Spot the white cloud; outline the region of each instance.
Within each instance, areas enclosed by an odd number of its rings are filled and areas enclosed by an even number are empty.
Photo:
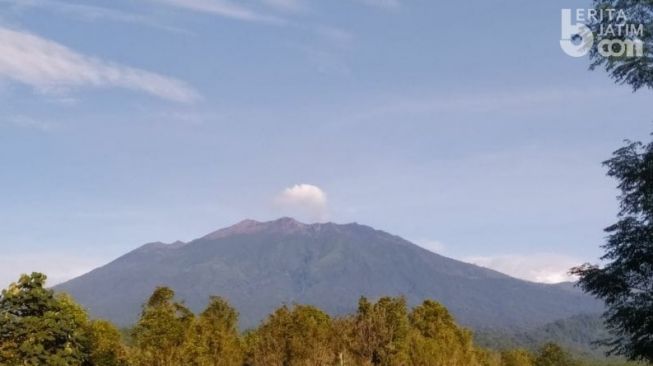
[[[131,24],[135,24],[169,31],[179,33],[189,33],[188,31],[173,27],[168,26],[161,24],[148,16],[137,14],[133,14],[113,9],[98,6],[83,4],[71,3],[53,0],[0,0],[0,3],[10,4],[20,10],[27,9],[41,9],[91,22],[99,20],[103,20]]]
[[[286,22],[280,18],[259,13],[235,3],[224,0],[149,0],[185,9],[194,11],[207,13],[234,19],[246,21],[258,22],[276,24],[282,24]]]
[[[118,87],[146,93],[165,99],[185,103],[192,102],[199,99],[199,95],[184,82],[147,71],[120,65],[80,54],[58,43],[40,37],[30,33],[0,27],[0,77],[29,85],[43,93],[66,92],[70,89],[84,87]]]
[[[575,278],[568,273],[570,269],[583,263],[583,261],[567,256],[555,254],[539,253],[541,254],[523,255],[506,255],[487,257],[474,257],[464,258],[463,261],[475,264],[484,267],[496,270],[514,277],[535,282],[548,283],[556,283],[568,281],[575,281]]]
[[[327,217],[327,197],[324,191],[320,188],[314,185],[306,184],[298,184],[285,189],[276,197],[276,202],[283,211],[289,213],[294,216],[304,217],[313,221],[324,221]]]

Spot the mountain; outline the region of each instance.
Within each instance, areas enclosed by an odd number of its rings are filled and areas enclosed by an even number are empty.
[[[504,330],[488,329],[475,331],[475,343],[481,346],[499,350],[506,349],[523,348],[534,351],[549,342],[554,342],[563,346],[575,354],[598,359],[603,358],[608,348],[604,346],[600,346],[596,343],[610,338],[610,335],[602,319],[600,314],[579,314],[566,319],[562,319],[528,330]]]
[[[141,306],[157,285],[168,285],[194,311],[202,310],[211,294],[225,297],[240,311],[242,327],[252,327],[282,303],[303,303],[317,305],[335,315],[353,311],[361,295],[373,298],[385,295],[404,295],[410,304],[416,304],[427,298],[435,299],[449,308],[462,324],[479,328],[522,328],[540,325],[577,314],[601,312],[601,304],[567,285],[550,285],[533,283],[513,278],[495,271],[458,261],[435,254],[397,236],[359,224],[303,224],[288,217],[268,222],[244,221],[187,243],[179,242],[168,244],[158,242],[147,244],[93,271],[55,287],[57,291],[68,292],[95,316],[109,319],[120,325],[131,325],[138,317]]]

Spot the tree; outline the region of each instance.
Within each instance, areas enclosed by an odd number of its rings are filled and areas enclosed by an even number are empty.
[[[486,349],[480,348],[474,349],[474,357],[476,361],[476,365],[481,366],[503,366],[502,363],[501,355],[494,351]]]
[[[133,357],[136,365],[153,366],[175,366],[183,364],[184,356],[183,352],[186,339],[194,316],[188,309],[181,304],[173,301],[174,291],[166,287],[158,287],[144,306],[141,317],[134,329],[132,334],[135,348]]]
[[[38,272],[30,275],[22,275],[17,283],[13,283],[0,294],[0,365],[36,365],[67,366],[82,365],[87,359],[87,344],[85,330],[87,319],[85,312],[66,295],[55,296],[53,291],[45,288],[46,276]]]
[[[579,284],[586,291],[604,300],[608,306],[604,316],[612,337],[607,344],[612,347],[609,353],[623,355],[631,359],[638,359],[653,362],[653,143],[645,146],[639,142],[629,142],[626,146],[614,152],[613,157],[603,164],[608,167],[608,175],[617,179],[620,192],[620,208],[618,222],[604,230],[608,233],[607,242],[602,247],[607,251],[601,259],[607,263],[602,267],[588,264],[572,269],[572,273],[580,276]]]
[[[501,353],[501,360],[503,366],[533,366],[534,362],[533,357],[528,351],[521,349],[516,349],[512,350],[506,350]]]
[[[603,11],[603,16],[598,16],[589,25],[595,39],[594,46],[590,49],[591,69],[602,67],[619,83],[629,84],[635,91],[643,87],[653,88],[653,0],[594,0],[594,9],[599,12]],[[637,40],[642,41],[644,53],[643,57],[613,56],[603,56],[599,50],[600,41],[605,40],[611,43],[612,40],[629,41]],[[627,23],[642,27],[642,34],[609,32],[605,30],[610,29],[618,29],[620,23]],[[624,19],[617,14],[623,14],[628,19]],[[611,10],[613,17],[606,12]]]
[[[426,300],[419,306],[413,309],[409,317],[411,326],[413,330],[410,335],[408,353],[413,365],[435,366],[440,365],[471,365],[476,362],[471,333],[468,331],[458,327],[453,318],[446,308],[437,302],[430,300]]]
[[[410,329],[407,311],[406,299],[402,298],[383,297],[373,304],[363,297],[359,300],[358,310],[354,321],[351,338],[351,352],[359,362],[374,365],[391,365],[400,364],[406,357],[406,345]]]
[[[211,297],[209,305],[194,322],[186,344],[186,360],[185,365],[206,366],[241,366],[244,358],[244,351],[238,333],[238,313],[223,299],[219,297]]]
[[[543,346],[538,352],[535,358],[534,365],[537,366],[578,366],[578,363],[570,357],[568,353],[564,351],[561,347],[554,343],[548,343]]]
[[[338,357],[331,341],[333,334],[330,317],[325,313],[316,307],[303,305],[296,305],[291,309],[285,306],[278,309],[253,333],[249,335],[250,350],[248,357],[248,364],[255,366],[322,366],[333,365]]]
[[[90,365],[97,366],[128,366],[127,352],[122,340],[121,332],[109,322],[102,320],[93,320],[87,326],[89,354],[88,358]]]

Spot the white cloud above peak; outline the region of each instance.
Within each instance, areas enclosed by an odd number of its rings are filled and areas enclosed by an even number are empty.
[[[327,217],[327,195],[322,189],[314,185],[308,184],[297,184],[283,190],[276,198],[276,203],[285,213],[315,221],[324,221]]]
[[[200,99],[199,94],[184,82],[179,80],[148,71],[121,65],[78,53],[63,45],[31,33],[0,27],[0,79],[10,80],[28,85],[43,93],[87,87],[102,88],[122,88],[149,94],[163,99],[185,103],[189,103]]]

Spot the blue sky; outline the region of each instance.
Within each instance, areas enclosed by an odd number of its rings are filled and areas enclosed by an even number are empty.
[[[402,236],[439,253],[495,268],[522,278],[549,282],[563,279],[566,268],[601,256],[602,228],[615,220],[617,191],[600,164],[626,139],[647,139],[651,130],[650,93],[616,85],[602,71],[588,72],[588,59],[568,57],[559,49],[561,8],[588,7],[586,1],[495,1],[441,2],[408,0],[248,0],[122,0],[110,1],[0,0],[0,247],[0,284],[9,283],[22,271],[47,271],[54,282],[75,276],[149,241],[189,240],[246,218],[264,220],[290,215],[304,221],[361,222]]]

